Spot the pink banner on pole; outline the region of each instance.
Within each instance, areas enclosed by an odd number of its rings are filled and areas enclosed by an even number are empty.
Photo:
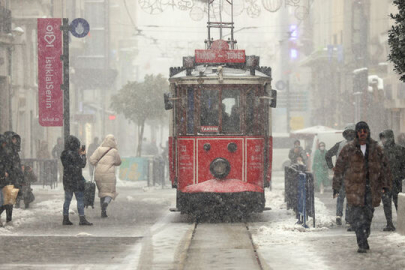
[[[38,91],[39,113],[39,122],[41,126],[63,126],[63,92],[61,91],[62,77],[62,63],[60,59],[62,52],[62,32],[60,31],[61,19],[55,18],[49,19],[37,19],[38,35]]]

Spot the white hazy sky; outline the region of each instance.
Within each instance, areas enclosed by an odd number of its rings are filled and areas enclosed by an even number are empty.
[[[138,28],[142,29],[145,35],[157,39],[156,43],[151,39],[139,37],[139,54],[137,60],[140,70],[140,78],[143,78],[144,74],[149,73],[161,73],[167,77],[171,66],[182,66],[182,57],[188,55],[194,55],[194,49],[204,49],[204,41],[207,37],[207,16],[204,12],[204,17],[198,21],[193,20],[192,17],[202,15],[198,11],[190,15],[190,11],[182,11],[177,8],[167,7],[162,13],[155,15],[149,14],[150,10],[142,10],[138,3],[137,18]],[[263,9],[259,17],[254,19],[249,17],[245,9],[241,15],[234,17],[235,29],[235,38],[238,42],[238,49],[245,49],[247,55],[260,55],[262,60],[261,65],[272,65],[269,54],[275,50],[278,43],[276,36],[278,30],[278,26],[275,18],[277,13],[271,13]],[[219,30],[212,30],[214,39],[219,39]],[[231,18],[225,13],[223,13],[223,21],[228,22]],[[228,34],[228,30],[224,30],[224,34]],[[239,30],[243,27],[248,29]]]

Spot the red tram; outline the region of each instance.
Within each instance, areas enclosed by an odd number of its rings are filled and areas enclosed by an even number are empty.
[[[183,67],[170,68],[170,93],[165,94],[165,109],[172,109],[170,125],[169,150],[169,164],[172,187],[177,189],[177,210],[183,213],[195,213],[207,207],[211,212],[214,206],[219,206],[231,211],[237,209],[246,213],[263,211],[265,207],[264,188],[270,185],[271,177],[272,145],[271,122],[271,108],[276,106],[276,91],[271,89],[271,68],[259,66],[259,56],[245,56],[244,50],[234,50],[233,23],[208,22],[208,39],[206,43],[206,50],[195,50],[195,57],[183,57]],[[210,38],[210,30],[213,27],[231,28],[231,39],[227,41],[221,39],[214,41]]]

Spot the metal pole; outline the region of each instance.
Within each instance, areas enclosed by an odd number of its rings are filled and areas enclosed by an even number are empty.
[[[208,26],[207,24],[208,30],[208,36],[207,49],[210,49],[211,48],[211,44],[210,29],[211,29],[210,22],[210,0],[207,0],[207,2],[208,8],[207,6],[208,12]]]
[[[291,129],[290,124],[290,93],[289,80],[286,80],[286,96],[287,101],[286,106],[287,122],[287,133],[289,133]]]
[[[69,19],[67,18],[63,18],[63,23],[61,29],[63,32],[63,55],[61,55],[61,59],[63,62],[63,83],[60,89],[64,91],[64,136],[65,143],[70,133],[70,114],[69,83],[69,30],[70,32]]]
[[[9,81],[8,85],[9,95],[8,103],[9,109],[9,121],[8,126],[9,124],[9,130],[11,131],[13,127],[12,126],[12,99],[13,91],[12,87],[13,83],[12,64],[12,57],[13,51],[12,53],[13,48],[11,46],[7,48],[8,58],[8,69]]]
[[[231,27],[231,48],[233,51],[234,47],[234,28],[233,13],[233,0],[231,2],[231,24],[232,22]]]

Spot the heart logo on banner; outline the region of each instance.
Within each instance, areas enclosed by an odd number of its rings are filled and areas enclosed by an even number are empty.
[[[55,35],[45,35],[44,38],[46,42],[50,45],[54,42],[56,38]]]

